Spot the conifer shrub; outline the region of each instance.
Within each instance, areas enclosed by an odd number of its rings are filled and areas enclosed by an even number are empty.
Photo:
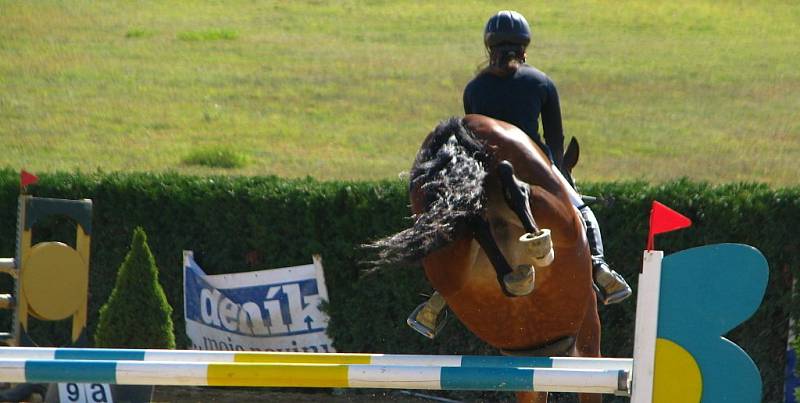
[[[107,302],[101,307],[95,335],[95,343],[97,347],[112,348],[152,348],[175,349],[175,338],[171,316],[173,310],[167,301],[166,296],[158,280],[158,268],[147,242],[147,237],[142,227],[136,227],[130,249],[118,271],[115,286]]]

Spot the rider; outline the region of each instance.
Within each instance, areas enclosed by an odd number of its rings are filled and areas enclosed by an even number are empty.
[[[540,147],[547,153],[558,170],[572,183],[568,173],[562,167],[564,137],[557,89],[552,80],[539,70],[526,64],[526,49],[531,39],[531,31],[528,23],[522,15],[514,11],[500,11],[489,19],[484,30],[484,42],[489,54],[489,66],[478,73],[466,86],[463,96],[464,109],[467,114],[477,113],[508,122],[520,128]],[[593,276],[600,300],[605,304],[614,304],[631,296],[631,289],[622,276],[610,268],[604,258],[601,234],[596,218],[589,206],[572,201],[580,212],[586,227],[587,237],[592,256]],[[417,330],[419,325],[413,317],[425,309],[422,304],[409,318],[409,323]],[[545,143],[541,141],[538,131],[540,115]],[[435,333],[435,327],[427,335],[431,338]],[[435,305],[443,307],[443,302],[439,299]],[[440,310],[433,309],[438,314]]]

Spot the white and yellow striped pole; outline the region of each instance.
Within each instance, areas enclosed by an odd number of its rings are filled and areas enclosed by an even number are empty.
[[[619,384],[627,385],[627,370],[591,369],[456,367],[341,364],[228,363],[190,362],[83,360],[39,360],[2,358],[0,362],[0,380],[7,382],[32,383],[100,383],[131,385],[222,386],[255,387],[387,388],[436,390],[472,390],[565,392],[586,393],[624,393]]]
[[[407,366],[472,367],[503,368],[543,368],[566,369],[621,370],[631,372],[633,360],[624,358],[538,357],[483,356],[467,355],[428,355],[394,354],[340,353],[268,352],[245,352],[223,351],[146,349],[87,349],[81,348],[11,347],[0,349],[0,358],[5,359],[138,361],[179,362],[301,364],[321,364]]]

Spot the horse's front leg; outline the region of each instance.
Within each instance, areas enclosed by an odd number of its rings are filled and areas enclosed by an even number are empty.
[[[472,226],[475,237],[494,266],[498,279],[505,293],[512,296],[524,296],[532,293],[535,283],[535,267],[547,267],[554,261],[554,252],[549,230],[542,230],[537,227],[531,209],[531,190],[530,185],[516,178],[512,164],[504,160],[497,164],[495,171],[506,206],[513,212],[526,232],[519,240],[504,239],[503,241],[507,246],[509,242],[520,242],[519,246],[512,248],[523,253],[519,254],[515,253],[516,265],[512,268],[500,251],[489,227],[489,223],[480,216],[475,219]]]
[[[554,261],[554,251],[549,229],[540,229],[535,222],[531,208],[532,191],[529,184],[515,177],[513,165],[508,161],[503,160],[498,164],[497,170],[506,203],[518,218],[526,232],[519,240],[523,245],[533,264],[537,267],[547,267]]]

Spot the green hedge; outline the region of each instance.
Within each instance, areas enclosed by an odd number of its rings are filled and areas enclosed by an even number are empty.
[[[160,280],[173,307],[179,347],[186,347],[182,318],[181,250],[192,249],[200,266],[212,274],[310,263],[312,253],[322,253],[331,303],[327,307],[331,320],[329,331],[339,351],[360,352],[486,354],[495,353],[453,320],[434,343],[408,330],[404,318],[430,290],[419,268],[397,268],[363,276],[365,253],[358,245],[400,229],[409,224],[405,184],[398,181],[358,182],[320,182],[309,178],[288,180],[274,177],[191,177],[174,174],[79,174],[57,173],[44,175],[33,189],[35,196],[94,199],[94,209],[90,290],[90,327],[96,322],[98,308],[108,297],[135,226],[144,227],[160,272]],[[606,199],[594,207],[604,232],[608,259],[634,286],[645,242],[650,203],[654,198],[689,216],[695,224],[689,229],[657,237],[657,247],[669,253],[695,246],[723,242],[738,242],[753,245],[762,251],[770,263],[770,280],[765,301],[755,316],[728,336],[747,350],[760,367],[765,384],[765,401],[781,401],[787,330],[790,307],[791,273],[798,274],[800,248],[797,233],[800,223],[800,188],[776,189],[754,184],[709,185],[682,180],[659,185],[627,182],[583,184],[583,192]],[[600,309],[603,322],[603,352],[609,356],[631,357],[635,303],[631,301]],[[0,169],[0,256],[14,256],[18,172]],[[53,231],[43,225],[34,239],[59,239],[75,229],[55,222]],[[58,343],[57,325],[41,324],[35,335],[46,344]]]

